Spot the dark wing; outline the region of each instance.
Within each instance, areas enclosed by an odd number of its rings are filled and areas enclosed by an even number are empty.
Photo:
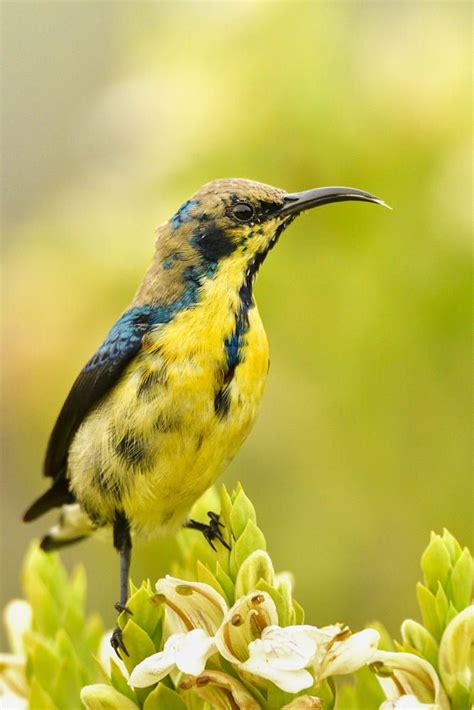
[[[86,415],[113,386],[119,379],[123,371],[140,349],[143,337],[155,324],[156,310],[151,306],[135,307],[124,313],[112,328],[104,342],[88,362],[75,381],[57,419],[49,440],[44,465],[44,475],[54,479],[51,488],[29,508],[24,517],[27,521],[32,520],[50,509],[71,501],[71,497],[66,476],[69,447],[76,432]]]

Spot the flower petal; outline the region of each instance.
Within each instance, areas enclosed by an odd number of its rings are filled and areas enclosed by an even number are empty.
[[[376,650],[380,637],[379,632],[374,629],[367,629],[351,635],[346,639],[334,643],[328,651],[322,671],[319,675],[319,681],[329,676],[352,673],[368,663],[372,658]]]
[[[271,663],[273,667],[285,670],[298,670],[307,667],[315,654],[317,646],[316,641],[309,634],[313,627],[303,626],[291,626],[283,628],[273,625],[264,629],[260,638],[248,644],[250,658],[266,660]]]
[[[9,645],[14,654],[24,655],[24,650],[23,637],[26,632],[31,629],[32,619],[32,612],[30,604],[24,600],[18,599],[12,599],[5,607],[3,614],[7,635]]]
[[[271,681],[283,691],[291,693],[296,693],[313,685],[314,681],[313,676],[305,669],[287,670],[277,668],[270,662],[264,658],[255,656],[250,658],[238,667],[242,670]]]
[[[157,594],[163,597],[163,601],[166,605],[166,617],[169,629],[173,631],[190,631],[194,628],[203,628],[211,637],[215,633],[227,611],[227,605],[222,596],[208,584],[197,582],[191,582],[167,575],[156,583]]]
[[[175,653],[176,666],[183,672],[195,676],[199,675],[204,671],[207,659],[217,651],[217,649],[213,638],[208,636],[202,629],[195,629],[185,635]]]
[[[146,687],[159,681],[167,675],[175,666],[175,654],[174,649],[167,649],[148,657],[136,666],[133,670],[127,683],[133,687]]]

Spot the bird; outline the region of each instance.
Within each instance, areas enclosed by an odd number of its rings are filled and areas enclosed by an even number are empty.
[[[212,485],[238,451],[254,423],[265,386],[269,364],[268,341],[254,297],[254,281],[261,265],[286,228],[303,212],[322,205],[344,201],[360,201],[387,206],[372,193],[349,187],[326,187],[292,192],[242,178],[217,179],[203,186],[157,230],[154,257],[131,302],[75,380],[56,421],[47,445],[43,473],[52,480],[49,488],[26,511],[23,521],[30,522],[54,508],[61,508],[59,522],[42,538],[41,547],[48,552],[79,541],[104,527],[112,528],[114,546],[120,558],[120,597],[115,606],[118,611],[127,611],[128,583],[133,539],[171,533],[183,525],[201,531],[213,548],[216,541],[228,547],[218,514],[210,511],[208,523],[187,518],[193,503]],[[117,626],[110,639],[116,653],[128,653]]]

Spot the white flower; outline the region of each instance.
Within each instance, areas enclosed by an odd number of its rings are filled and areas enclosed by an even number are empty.
[[[434,668],[427,660],[410,653],[391,652],[377,651],[371,660],[371,666],[377,675],[378,680],[388,700],[396,701],[404,696],[414,696],[418,703],[425,704],[429,707],[433,706],[437,710],[449,710],[450,705],[439,678]]]
[[[241,669],[271,681],[282,690],[291,693],[296,693],[313,685],[313,676],[305,668],[310,665],[312,659],[316,653],[317,643],[312,632],[315,627],[305,626],[291,626],[283,628],[273,625],[267,627],[262,631],[261,638],[251,642],[248,647],[249,653],[249,659],[240,665]]]
[[[265,592],[254,591],[240,598],[225,615],[222,623],[216,633],[215,639],[218,650],[223,657],[233,664],[238,666],[249,658],[249,644],[253,641],[260,638],[263,631],[266,627],[278,624],[278,616],[275,604],[269,595]]]
[[[376,630],[368,629],[352,634],[347,627],[343,628],[337,625],[319,629],[320,641],[314,660],[313,667],[317,683],[330,676],[352,673],[371,661],[376,651],[380,636]]]
[[[130,676],[128,683],[134,687],[146,687],[159,681],[177,667],[181,672],[196,676],[203,672],[208,658],[215,653],[216,647],[213,638],[209,637],[203,629],[194,629],[186,633],[173,634],[165,643],[163,650],[147,658],[136,666]]]

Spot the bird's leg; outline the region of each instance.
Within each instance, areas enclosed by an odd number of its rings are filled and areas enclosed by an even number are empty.
[[[230,550],[231,548],[222,535],[220,528],[224,527],[223,523],[220,522],[218,514],[209,510],[208,515],[210,522],[207,524],[191,519],[186,522],[184,526],[191,529],[197,530],[203,533],[204,537],[212,548],[212,549],[217,550],[212,542],[216,539],[220,541],[223,546]]]
[[[128,581],[131,558],[132,540],[131,542],[130,527],[127,518],[123,513],[117,513],[113,527],[113,538],[114,546],[120,556],[120,600],[115,605],[115,609],[119,612],[125,611],[131,613],[126,606],[128,595]],[[128,656],[128,652],[122,638],[122,631],[117,625],[112,633],[111,644],[120,659],[120,649]]]

